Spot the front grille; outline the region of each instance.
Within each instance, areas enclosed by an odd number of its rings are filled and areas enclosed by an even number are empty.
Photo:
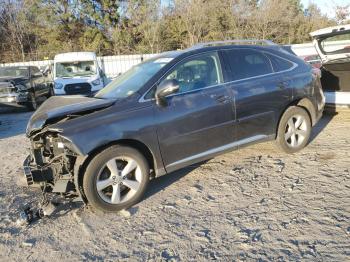
[[[68,95],[72,95],[79,94],[87,95],[91,93],[91,85],[88,83],[77,83],[73,84],[69,84],[65,85],[64,89],[66,94]]]

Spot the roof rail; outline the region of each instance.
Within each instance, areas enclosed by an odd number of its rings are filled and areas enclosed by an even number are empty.
[[[199,43],[187,49],[188,50],[201,48],[205,47],[216,46],[224,45],[243,44],[249,44],[256,45],[260,44],[261,45],[265,45],[276,46],[277,44],[269,40],[248,39],[242,39],[244,40],[233,40],[217,41],[209,42]]]

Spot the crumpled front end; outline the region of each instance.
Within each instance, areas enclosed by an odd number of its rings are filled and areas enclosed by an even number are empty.
[[[72,151],[71,147],[71,143],[58,133],[48,131],[46,132],[39,133],[31,137],[31,151],[29,156],[25,160],[23,166],[24,173],[28,186],[39,186],[44,192],[48,192],[70,194],[78,194],[76,188],[74,178],[74,169],[78,154]]]
[[[10,82],[0,82],[0,104],[4,105],[8,105],[19,104],[24,103],[28,101],[28,91],[26,87],[21,85],[16,86]]]
[[[78,189],[78,174],[81,166],[87,156],[82,153],[66,136],[66,130],[59,125],[65,124],[69,126],[69,122],[81,117],[91,114],[104,109],[114,104],[115,100],[110,100],[81,97],[56,97],[54,96],[45,101],[36,111],[32,116],[28,123],[26,133],[31,142],[31,150],[30,154],[26,159],[23,166],[28,185],[33,186],[38,185],[46,192],[60,193],[72,195],[73,194],[79,195],[82,190]]]

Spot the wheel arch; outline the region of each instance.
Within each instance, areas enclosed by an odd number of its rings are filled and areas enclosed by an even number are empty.
[[[296,103],[296,105],[305,109],[309,115],[311,121],[311,125],[314,126],[316,124],[317,120],[317,115],[315,107],[311,101],[311,100],[307,98],[304,98],[300,100]]]
[[[133,139],[119,139],[121,140],[116,140],[100,146],[96,148],[88,153],[87,157],[84,157],[76,170],[75,184],[78,186],[77,191],[79,190],[84,202],[87,203],[87,200],[83,191],[83,179],[87,166],[96,155],[109,147],[116,145],[128,146],[137,150],[143,155],[148,163],[151,172],[150,175],[151,178],[155,176],[156,168],[155,157],[151,150],[143,143],[137,140]]]
[[[280,114],[278,120],[275,131],[275,136],[277,137],[278,128],[282,117],[283,115],[289,107],[294,106],[298,106],[306,110],[310,118],[312,126],[317,122],[316,110],[313,104],[309,98],[303,98],[301,99],[297,99],[288,104],[283,110]]]

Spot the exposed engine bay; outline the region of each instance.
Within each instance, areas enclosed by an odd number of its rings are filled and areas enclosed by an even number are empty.
[[[74,165],[76,160],[77,154],[66,147],[64,141],[58,134],[47,132],[47,133],[35,135],[31,140],[32,151],[25,161],[24,166],[25,173],[28,185],[40,184],[40,185],[45,192],[56,192],[67,193],[75,191],[74,182]]]

